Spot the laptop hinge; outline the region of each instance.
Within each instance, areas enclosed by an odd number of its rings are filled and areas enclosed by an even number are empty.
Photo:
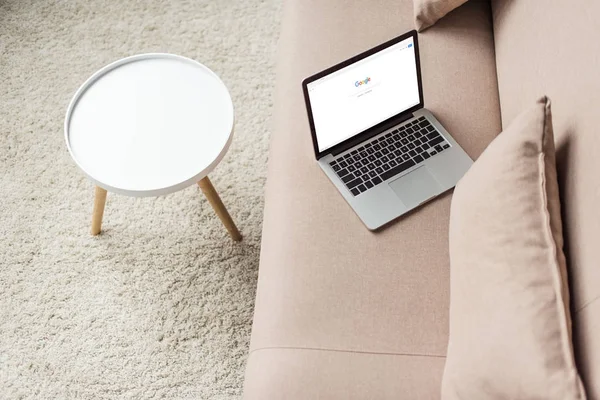
[[[340,146],[335,148],[330,154],[334,156],[344,152],[349,149],[363,142],[368,140],[373,137],[390,128],[400,124],[405,121],[414,117],[413,113],[407,113],[381,126],[377,126],[376,128],[371,131],[368,131],[364,134],[359,135]]]

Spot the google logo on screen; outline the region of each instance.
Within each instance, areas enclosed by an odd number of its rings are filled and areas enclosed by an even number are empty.
[[[371,79],[372,78],[368,77],[361,81],[356,81],[355,83],[355,87],[360,87],[360,86],[368,84],[370,81],[371,83]]]

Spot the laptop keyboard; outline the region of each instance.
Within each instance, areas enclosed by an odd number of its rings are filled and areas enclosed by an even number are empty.
[[[425,117],[420,117],[350,152],[335,159],[330,165],[354,196],[358,195],[400,173],[449,148],[449,144],[431,124]]]

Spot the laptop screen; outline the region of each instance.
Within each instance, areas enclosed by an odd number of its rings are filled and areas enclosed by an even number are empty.
[[[314,124],[314,128],[319,152],[326,150],[420,103],[420,99],[414,39],[411,35],[406,39],[383,49],[371,55],[309,83],[307,88]]]

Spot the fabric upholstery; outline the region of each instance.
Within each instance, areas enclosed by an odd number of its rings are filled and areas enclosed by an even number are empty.
[[[468,0],[414,0],[414,4],[415,26],[418,31],[421,32],[434,24],[441,18],[456,8],[463,4]]]
[[[312,392],[329,399],[337,398],[338,385],[321,380],[311,381],[308,376],[338,376],[341,364],[356,363],[350,378],[361,386],[361,393],[388,393],[385,388],[393,388],[394,396],[379,398],[429,398],[440,393],[442,362],[447,347],[449,286],[448,223],[451,193],[444,195],[375,233],[368,231],[320,169],[315,159],[301,86],[304,78],[414,28],[412,0],[382,0],[376,3],[366,0],[288,0],[285,5],[278,59],[277,84],[266,193],[261,256],[251,347],[246,376],[245,399],[307,398],[284,391],[285,386],[309,381]],[[473,2],[449,15],[419,37],[425,104],[470,155],[476,158],[501,129],[489,4]],[[373,381],[371,371],[384,371],[390,364],[390,354],[396,360],[395,373]],[[323,363],[323,355],[302,355],[308,352],[344,352],[345,356]],[[412,368],[414,356],[423,358],[417,385],[410,383],[415,376]],[[372,354],[363,366],[364,379],[358,380],[362,357],[357,352]],[[278,386],[266,388],[265,376],[274,378]],[[296,349],[293,356],[285,355],[289,348]]]
[[[600,30],[596,17],[600,12],[600,1],[568,2],[560,0],[534,1],[492,0],[499,90],[503,123],[506,127],[527,103],[543,92],[553,100],[554,131],[557,149],[557,166],[561,196],[565,245],[571,288],[572,311],[576,358],[589,398],[600,399],[600,335],[597,328],[600,324],[600,276],[599,256],[600,228],[600,180],[597,175],[600,170],[600,135],[598,127],[598,111],[600,107],[600,74],[597,69],[600,64]]]
[[[252,353],[248,363],[249,370],[256,373],[246,381],[245,398],[268,399],[334,399],[353,400],[376,399],[381,400],[402,399],[437,400],[440,396],[439,388],[445,357],[418,356],[397,354],[378,354],[286,348],[288,349],[261,349]]]
[[[585,393],[574,364],[569,311],[569,295],[563,244],[558,186],[556,173],[554,140],[549,100],[544,97],[522,114],[492,142],[456,187],[451,206],[450,229],[451,288],[449,344],[441,397],[446,400],[471,399],[585,399]]]

